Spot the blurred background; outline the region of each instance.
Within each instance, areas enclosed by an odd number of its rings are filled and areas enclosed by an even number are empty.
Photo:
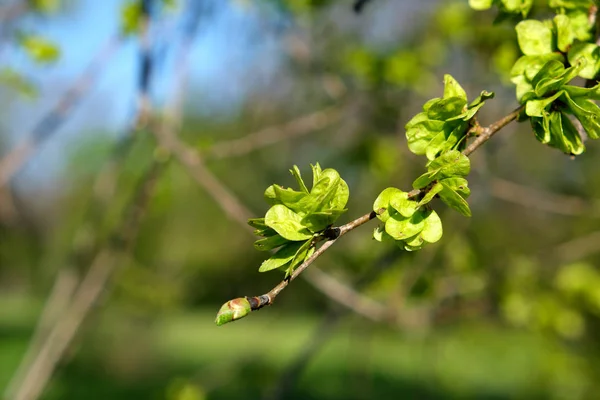
[[[424,168],[425,159],[408,152],[403,127],[428,99],[442,95],[444,74],[451,73],[474,99],[482,89],[497,93],[480,112],[479,121],[486,126],[518,106],[508,73],[519,54],[512,20],[495,23],[496,11],[472,12],[464,0],[374,0],[363,2],[316,0],[1,0],[0,5],[0,391],[6,399],[157,399],[180,400],[229,399],[593,399],[600,388],[600,204],[599,143],[589,143],[586,153],[574,159],[537,142],[528,124],[512,123],[472,156],[472,218],[466,218],[434,201],[446,232],[441,241],[413,254],[371,239],[374,221],[345,236],[278,297],[274,305],[233,324],[218,327],[213,323],[218,308],[230,298],[266,293],[284,277],[279,271],[262,274],[257,269],[267,255],[255,250],[244,219],[265,215],[264,191],[270,184],[296,185],[288,171],[295,163],[308,178],[311,162],[337,169],[350,186],[349,211],[338,221],[343,224],[370,211],[374,199],[387,186],[407,189]]]

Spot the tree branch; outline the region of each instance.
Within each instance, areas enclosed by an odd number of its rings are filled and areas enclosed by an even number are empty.
[[[487,141],[496,133],[509,123],[516,119],[519,114],[524,108],[524,106],[521,106],[516,109],[503,118],[490,125],[482,130],[481,134],[477,136],[477,137],[463,152],[464,155],[468,156],[476,150],[483,144]]]
[[[41,143],[57,131],[68,118],[71,112],[80,104],[82,99],[96,81],[100,73],[108,63],[121,42],[119,38],[115,37],[108,40],[90,63],[78,80],[70,87],[60,100],[34,127],[28,138],[16,146],[0,159],[0,188],[7,184],[24,165],[39,147]]]
[[[342,115],[341,110],[335,106],[304,115],[286,123],[284,125],[269,127],[237,139],[224,141],[216,143],[209,148],[206,152],[206,158],[211,159],[219,159],[243,155],[275,143],[279,141],[308,134],[327,127],[335,123],[340,120]]]
[[[319,236],[314,239],[318,241],[328,238],[318,249],[299,266],[293,271],[292,275],[286,278],[268,292],[262,295],[258,296],[238,298],[226,302],[221,308],[218,313],[215,321],[218,326],[242,318],[252,312],[272,304],[277,296],[296,278],[305,270],[322,254],[337,241],[340,237],[375,218],[377,214],[373,211],[357,219],[337,228],[330,228],[326,230]],[[523,105],[499,120],[484,128],[481,128],[480,133],[476,139],[463,151],[464,155],[468,156],[476,150],[496,133],[516,118],[523,109]],[[415,197],[425,191],[417,189],[409,192],[409,197]]]

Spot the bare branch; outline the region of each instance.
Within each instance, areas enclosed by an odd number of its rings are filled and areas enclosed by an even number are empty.
[[[39,147],[41,143],[57,131],[68,118],[70,114],[81,102],[84,96],[96,82],[100,73],[107,64],[121,42],[119,38],[114,37],[108,40],[74,84],[70,87],[57,104],[36,124],[28,138],[14,148],[0,160],[0,188],[7,184],[12,178],[25,164]]]
[[[499,178],[495,178],[491,180],[492,195],[500,199],[527,207],[533,208],[553,213],[571,216],[586,215],[590,217],[596,217],[600,216],[600,201],[591,202],[578,197],[553,193],[519,184]]]
[[[380,322],[385,320],[389,314],[387,308],[383,305],[374,300],[363,295],[351,287],[343,284],[329,275],[324,273],[318,269],[312,269],[305,272],[304,278],[315,287],[343,306],[364,317],[375,322]]]
[[[50,331],[53,325],[63,313],[63,311],[69,304],[78,282],[74,272],[68,269],[61,269],[58,274],[37,324],[27,349],[17,369],[7,387],[4,394],[4,398],[10,399],[16,398],[16,393],[19,388],[23,386],[23,381],[37,355],[40,351],[45,338]]]
[[[483,129],[477,137],[463,152],[464,155],[468,156],[476,150],[483,144],[487,141],[496,133],[509,123],[516,119],[517,117],[524,108],[524,106],[521,106],[513,111],[503,118]]]
[[[304,115],[280,126],[269,127],[237,139],[216,143],[209,148],[206,153],[206,157],[210,159],[219,159],[243,155],[283,140],[308,134],[324,128],[338,122],[341,118],[342,113],[338,107],[334,106],[329,108]]]
[[[121,225],[116,229],[109,246],[99,252],[93,260],[89,269],[73,297],[73,301],[62,316],[53,327],[26,372],[19,388],[15,392],[13,400],[35,400],[39,397],[85,318],[99,298],[112,274],[134,243],[142,217],[146,209],[154,188],[159,171],[163,168],[163,163],[155,162],[140,181],[132,201],[127,209]]]

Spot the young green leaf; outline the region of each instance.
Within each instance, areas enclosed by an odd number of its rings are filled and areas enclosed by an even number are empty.
[[[552,31],[548,25],[536,20],[525,20],[518,23],[515,28],[519,45],[522,51],[526,55],[539,55],[553,52],[553,36]]]
[[[436,179],[439,178],[444,178],[458,176],[467,176],[470,171],[470,163],[469,158],[457,150],[451,150],[431,161],[427,165],[428,171],[434,175]]]
[[[463,198],[458,192],[451,187],[447,185],[442,181],[443,189],[439,194],[440,198],[449,206],[467,217],[471,217],[471,212],[467,202]]]
[[[308,240],[303,243],[294,256],[291,262],[286,271],[286,278],[292,274],[296,267],[302,264],[308,255],[309,250],[312,244],[312,240]]]
[[[295,165],[294,165],[290,172],[294,177],[299,185],[300,189],[303,193],[307,194],[310,192],[309,191],[304,182],[301,175],[299,168]]]
[[[557,46],[559,50],[563,52],[563,53],[567,51],[575,38],[575,33],[571,27],[571,23],[569,17],[563,14],[559,14],[554,17],[554,23],[556,28],[557,34]]]
[[[418,211],[408,218],[398,214],[392,214],[385,224],[385,230],[390,236],[396,240],[403,240],[416,235],[421,232],[424,226],[423,213]]]
[[[343,210],[335,209],[331,209],[318,212],[311,213],[307,215],[302,219],[301,223],[306,227],[312,232],[316,233],[322,231],[332,224],[338,219],[340,215],[344,213],[348,209],[341,209]]]
[[[263,262],[259,268],[259,272],[265,272],[282,267],[289,263],[294,257],[298,251],[306,242],[292,242],[282,247],[268,259]]]
[[[576,43],[568,50],[568,59],[571,64],[574,64],[583,60],[583,67],[579,72],[579,76],[586,79],[594,79],[598,74],[600,70],[600,48],[598,45],[590,43]]]
[[[377,218],[381,220],[382,222],[386,222],[390,215],[389,210],[390,204],[390,200],[393,196],[400,195],[403,193],[400,189],[390,187],[383,190],[378,196],[375,201],[373,205],[373,211],[377,214]]]
[[[525,112],[528,116],[535,117],[542,117],[548,107],[558,98],[563,95],[564,91],[560,91],[550,97],[538,100],[531,100],[526,103],[526,107]]]
[[[408,193],[404,192],[390,196],[390,206],[393,208],[404,217],[410,217],[414,214],[418,207],[418,203],[416,201],[408,199]]]
[[[552,112],[550,119],[550,130],[557,148],[558,148],[567,154],[576,155],[582,154],[585,149],[580,136],[576,129],[566,115],[559,112]]]
[[[600,138],[600,108],[592,101],[582,98],[571,99],[566,93],[565,95],[570,111],[581,123],[588,135],[592,139],[596,139]]]
[[[272,236],[262,239],[260,239],[254,242],[254,246],[257,250],[262,251],[267,251],[281,246],[289,242],[288,240],[284,238],[277,234],[277,235]]]
[[[444,91],[443,98],[446,99],[457,97],[464,100],[465,104],[467,100],[467,94],[457,81],[450,75],[446,74],[444,77]]]
[[[374,229],[373,236],[374,239],[380,242],[392,240],[394,239],[385,231],[385,227],[380,225]]]
[[[319,163],[317,163],[313,166],[311,163],[311,167],[313,175],[313,187],[316,185],[320,178],[322,171],[321,167],[320,167]]]
[[[443,186],[438,182],[429,189],[429,190],[416,206],[417,208],[429,203],[435,196],[437,194],[443,189]]]
[[[451,98],[446,98],[436,103],[429,108],[427,112],[428,117],[432,120],[436,120],[445,121],[462,113],[467,103],[466,98],[456,97],[449,97]]]
[[[265,221],[266,225],[273,229],[283,237],[291,241],[299,241],[311,238],[312,234],[301,224],[302,217],[283,205],[277,204],[270,208],[265,215]]]
[[[465,199],[470,196],[470,190],[468,186],[468,182],[465,178],[455,177],[453,178],[447,178],[440,181],[442,183],[446,186],[451,188],[458,193]]]
[[[420,234],[421,238],[425,241],[429,243],[434,243],[440,240],[443,234],[442,224],[441,220],[436,212],[433,210],[425,217],[423,230]]]

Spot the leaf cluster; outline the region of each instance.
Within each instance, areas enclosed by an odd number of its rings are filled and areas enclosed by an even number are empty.
[[[413,184],[414,189],[422,189],[419,199],[411,199],[408,193],[396,188],[388,188],[383,191],[374,202],[373,209],[384,225],[377,228],[374,233],[374,238],[379,241],[392,238],[402,248],[409,251],[418,250],[426,243],[433,243],[438,241],[443,233],[441,220],[436,212],[428,205],[435,196],[465,216],[470,216],[471,212],[466,199],[470,194],[466,177],[471,169],[469,159],[457,150],[452,150],[431,161],[427,164],[428,172],[420,176]]]
[[[581,154],[585,149],[581,135],[572,119],[577,119],[589,137],[596,140],[600,135],[600,126],[598,122],[600,115],[600,108],[592,101],[599,99],[599,86],[584,88],[567,84],[575,78],[595,79],[600,71],[600,48],[594,43],[587,43],[592,37],[586,8],[578,7],[590,2],[576,2],[551,2],[551,6],[560,7],[562,13],[547,21],[525,20],[516,25],[516,29],[519,46],[524,54],[514,65],[511,72],[511,81],[516,84],[517,98],[521,104],[525,105],[525,113],[530,119],[536,138],[541,142],[557,148],[567,154],[576,155]]]
[[[253,244],[258,250],[265,251],[278,249],[271,257],[263,262],[259,269],[260,273],[287,266],[286,275],[291,274],[296,267],[313,254],[317,242],[323,238],[323,232],[329,227],[347,210],[345,207],[349,197],[349,189],[347,184],[334,169],[327,168],[323,171],[318,163],[312,167],[313,179],[313,184],[310,191],[304,182],[297,166],[293,167],[290,171],[298,183],[299,191],[274,184],[267,188],[264,195],[265,199],[271,206],[264,218],[250,219],[249,224],[255,228],[255,234],[262,237]]]
[[[493,97],[493,93],[484,91],[472,102],[468,105],[466,92],[451,75],[445,75],[444,81],[445,85],[443,97],[430,100],[423,105],[423,111],[411,119],[406,125],[406,134],[409,150],[418,155],[426,155],[429,160],[433,160],[440,154],[450,150],[456,149],[460,150],[464,149],[467,132],[471,126],[473,117],[484,104],[486,100]]]

